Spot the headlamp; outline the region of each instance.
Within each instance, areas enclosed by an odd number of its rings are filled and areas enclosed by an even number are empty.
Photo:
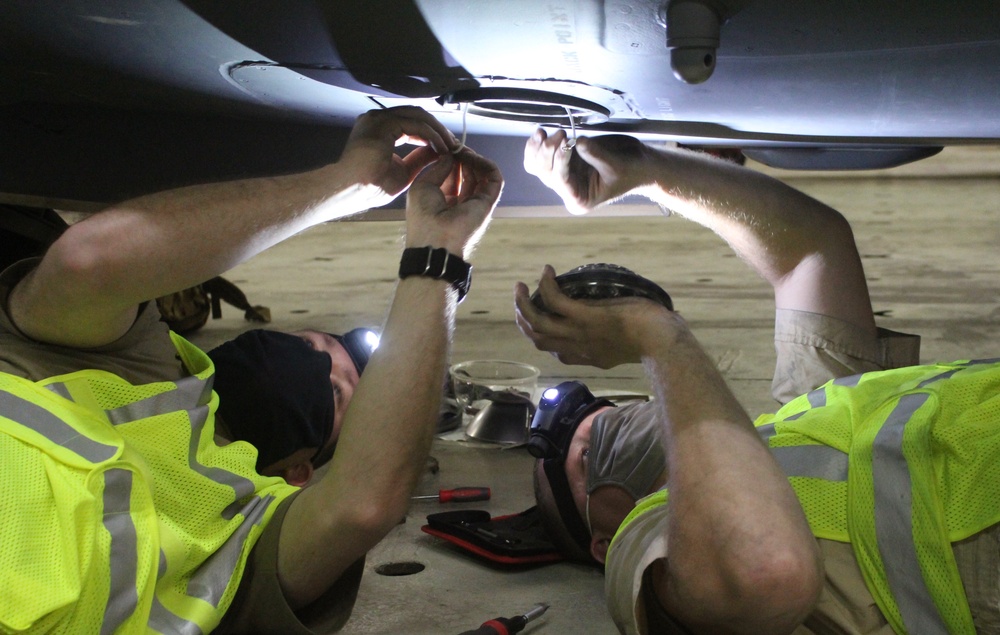
[[[597,409],[615,405],[608,400],[595,397],[583,383],[576,381],[567,381],[544,391],[532,421],[527,447],[532,456],[542,460],[542,465],[561,519],[575,542],[587,553],[590,549],[590,534],[576,506],[565,470],[565,464],[572,439],[582,420]]]
[[[331,334],[347,351],[359,375],[363,373],[365,367],[372,354],[379,344],[380,338],[376,332],[367,328],[356,328],[343,335],[337,335]]]
[[[530,426],[530,435],[527,447],[530,454],[538,459],[557,459],[565,461],[570,442],[581,420],[594,409],[602,405],[612,405],[610,401],[597,399],[584,384],[578,381],[567,381],[544,391]]]

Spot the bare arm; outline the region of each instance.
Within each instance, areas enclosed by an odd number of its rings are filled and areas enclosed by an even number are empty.
[[[654,571],[654,589],[667,611],[696,632],[755,633],[789,633],[806,618],[820,595],[823,573],[818,547],[792,488],[713,364],[678,315],[661,312],[649,324],[662,336],[646,338],[641,358],[663,410],[666,434],[664,438],[670,470],[668,479],[669,501],[668,559],[657,561]]]
[[[437,420],[454,317],[455,292],[444,281],[412,276],[399,282],[378,349],[368,364],[348,409],[331,467],[319,482],[303,491],[292,504],[281,532],[279,551],[279,577],[292,606],[304,606],[336,581],[347,567],[374,546],[406,515],[411,495],[424,468]],[[417,180],[407,197],[407,247],[442,247],[467,258],[487,223],[502,189],[502,177],[493,164],[465,149],[454,159],[447,155]],[[450,194],[457,185],[453,175],[445,180],[452,162],[457,160],[463,168],[461,193],[456,197]]]
[[[203,282],[284,239],[315,224],[386,203],[407,188],[420,171],[457,143],[451,133],[426,112],[413,107],[371,112],[359,118],[339,162],[306,173],[194,186],[150,195],[117,204],[69,228],[49,250],[38,267],[17,286],[11,296],[11,315],[20,329],[35,340],[68,346],[93,347],[118,339],[132,324],[138,303]],[[403,140],[425,145],[401,159],[392,153],[394,143]]]
[[[866,281],[850,226],[841,214],[824,204],[766,175],[699,153],[684,150],[656,151],[630,137],[616,136],[578,139],[575,152],[563,152],[564,130],[549,136],[539,129],[528,141],[525,151],[525,167],[561,196],[569,210],[580,214],[630,193],[644,195],[681,215],[708,228],[723,238],[744,261],[773,287],[777,308],[802,310],[832,316],[869,330],[874,335],[875,328]]]
[[[818,547],[791,486],[716,369],[679,315],[646,300],[630,299],[587,303],[571,300],[559,292],[551,268],[545,268],[539,287],[544,303],[560,315],[540,313],[530,302],[525,285],[519,284],[515,292],[519,327],[541,350],[551,351],[566,363],[586,363],[607,369],[621,363],[642,361],[662,409],[669,492],[668,559],[656,561],[654,568],[655,591],[668,612],[695,632],[758,634],[791,632],[811,611],[820,593],[823,576]]]

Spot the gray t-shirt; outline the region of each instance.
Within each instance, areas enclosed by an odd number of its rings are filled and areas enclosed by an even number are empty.
[[[919,337],[881,329],[874,340],[857,327],[829,317],[811,313],[780,310],[776,314],[775,343],[777,354],[773,394],[782,403],[816,388],[832,378],[858,373],[919,364]],[[629,635],[653,633],[686,633],[660,607],[647,573],[654,560],[667,558],[668,506],[660,506],[640,516],[617,535],[608,556],[605,585],[609,610],[620,631]],[[867,588],[849,544],[818,539],[824,561],[826,578],[820,600],[807,621],[793,635],[843,634],[890,635],[892,631]],[[997,548],[999,531],[994,527],[953,546],[978,632],[997,632],[1000,622],[1000,552]]]

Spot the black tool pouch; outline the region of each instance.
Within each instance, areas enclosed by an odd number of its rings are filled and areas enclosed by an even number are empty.
[[[463,510],[432,514],[427,517],[427,524],[421,528],[424,532],[448,541],[465,551],[496,564],[509,565],[533,565],[560,561],[564,559],[547,535],[537,506],[517,514],[493,517],[485,510]]]

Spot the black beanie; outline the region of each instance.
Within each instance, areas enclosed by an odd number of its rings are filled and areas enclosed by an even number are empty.
[[[208,352],[216,368],[214,387],[219,396],[218,414],[236,440],[246,440],[258,449],[257,467],[259,471],[305,447],[320,448],[326,443],[333,428],[335,407],[330,375],[332,362],[328,354],[315,350],[299,337],[281,332],[258,329],[246,332]]]

